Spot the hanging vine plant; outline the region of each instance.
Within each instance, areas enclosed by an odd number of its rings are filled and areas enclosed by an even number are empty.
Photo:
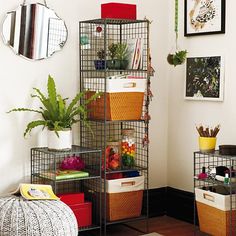
[[[178,0],[175,0],[175,52],[173,53],[169,53],[167,57],[167,60],[170,65],[174,65],[175,66],[183,64],[185,62],[187,55],[187,50],[180,50],[178,47]]]

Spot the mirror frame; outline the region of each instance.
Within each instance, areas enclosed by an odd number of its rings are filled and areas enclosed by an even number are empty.
[[[54,10],[50,8],[46,5],[41,3],[35,2],[37,3],[21,4],[18,7],[11,11],[8,11],[5,15],[2,22],[1,26],[1,33],[2,39],[5,45],[11,48],[11,49],[14,53],[14,54],[24,58],[25,59],[32,61],[38,61],[50,58],[51,57],[57,52],[62,50],[66,43],[68,39],[68,29],[64,20],[62,20]],[[28,6],[29,5],[40,5],[44,7],[48,10],[53,12],[57,18],[63,22],[63,25],[66,32],[65,40],[61,42],[64,44],[59,44],[57,45],[61,48],[60,49],[56,49],[48,56],[37,58],[33,58],[27,57],[27,56],[20,53],[18,49],[18,51],[10,44],[8,39],[4,36],[3,27],[4,29],[4,24],[6,20],[10,15],[10,13],[15,12],[24,6]]]

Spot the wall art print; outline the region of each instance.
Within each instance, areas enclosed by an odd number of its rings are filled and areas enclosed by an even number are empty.
[[[187,36],[192,36],[206,34],[214,34],[225,33],[225,0],[185,0],[185,14],[184,31],[184,35]]]
[[[223,101],[224,74],[223,60],[222,56],[211,56],[207,57],[191,57],[187,58],[186,65],[186,70],[185,93],[185,99],[194,100],[202,100],[219,101]]]

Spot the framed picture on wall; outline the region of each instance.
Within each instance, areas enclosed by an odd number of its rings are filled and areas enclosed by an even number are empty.
[[[208,56],[206,57],[188,57],[186,61],[186,69],[185,92],[185,99],[192,100],[198,100],[219,101],[223,101],[224,81],[224,65],[222,56]]]
[[[187,36],[193,36],[200,35],[225,33],[225,0],[185,0],[185,6],[184,29],[184,35]]]

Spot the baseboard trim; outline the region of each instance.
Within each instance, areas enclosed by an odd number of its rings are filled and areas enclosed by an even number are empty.
[[[148,191],[149,197],[148,196],[149,206],[149,211],[148,213],[149,217],[153,217],[166,215],[166,187],[161,187],[163,188],[159,188],[151,189]],[[144,194],[143,211],[144,215],[146,215],[146,211],[145,206],[147,206],[146,202],[147,198],[147,193],[145,190]]]
[[[170,187],[161,187],[163,188],[159,188],[151,189],[149,191],[149,216],[152,217],[165,215],[191,223],[194,223],[194,195],[193,193],[177,189]],[[145,201],[143,205],[144,207],[145,205]],[[146,195],[146,191],[144,194]]]
[[[194,194],[190,192],[185,191],[169,187],[167,187],[167,202],[166,209],[167,215],[176,218],[190,223],[194,223]]]

